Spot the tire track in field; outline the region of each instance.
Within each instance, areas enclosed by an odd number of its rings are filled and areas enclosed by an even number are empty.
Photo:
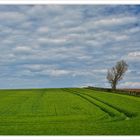
[[[126,115],[127,119],[132,118],[137,116],[137,114],[133,112],[130,112],[124,109],[117,107],[102,100],[94,96],[94,97],[88,94],[86,94],[82,92],[77,91],[80,93],[86,95],[99,101],[102,102],[107,105],[115,109],[119,112],[125,114],[125,117]],[[76,92],[76,91],[75,90],[75,92]]]
[[[105,108],[100,106],[100,105],[94,102],[94,101],[87,98],[79,93],[72,91],[68,89],[62,89],[65,91],[73,94],[79,96],[89,102],[97,107],[105,113],[109,115],[110,117],[114,117],[115,115],[115,114],[109,111]]]
[[[102,100],[96,97],[94,97],[90,95],[86,94],[82,92],[77,91],[79,92],[77,93],[83,94],[97,100],[100,102],[101,102],[111,107],[112,108],[113,108],[119,112],[124,114],[126,116],[126,120],[130,119],[130,118],[138,116],[137,115],[137,114],[132,112],[128,112],[128,111],[121,108],[117,107]],[[73,92],[78,92],[76,91],[75,91]]]
[[[46,91],[47,90],[39,90],[40,93],[35,93],[38,94],[38,95],[34,101],[32,106],[32,110],[31,108],[33,115],[35,112],[35,114],[39,113],[38,110],[39,112],[40,103],[41,105],[41,100],[43,97]]]
[[[115,109],[119,112],[124,114],[126,117],[126,119],[128,119],[136,116],[136,114],[131,112],[129,112],[125,110],[115,106],[104,101],[94,96],[94,97],[90,95],[83,93],[79,92],[82,94],[86,95],[99,101]]]
[[[103,111],[111,117],[118,117],[124,120],[127,120],[131,117],[127,115],[129,114],[125,114],[121,109],[121,111],[117,108],[105,102],[91,96],[84,93],[82,93],[78,91],[78,92],[73,90],[67,89],[65,89],[63,90],[79,96],[82,98],[83,98],[89,102],[93,104]],[[110,108],[111,110],[107,109]],[[111,111],[112,109],[114,111]]]

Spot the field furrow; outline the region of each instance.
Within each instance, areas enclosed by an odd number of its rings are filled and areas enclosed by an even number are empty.
[[[87,94],[83,92],[77,91],[79,92],[72,90],[76,93],[81,94],[87,96],[96,100],[104,104],[105,105],[106,105],[117,111],[117,112],[121,114],[118,114],[122,116],[122,113],[124,117],[125,116],[124,120],[125,118],[126,120],[136,116],[136,114],[132,112],[130,112],[121,108],[119,108],[111,104],[110,104],[107,102],[100,99],[99,98],[92,95]]]
[[[83,90],[79,89],[75,91],[79,92],[83,94],[85,94],[91,97],[91,98],[95,98],[96,100],[100,101],[109,106],[124,114],[126,114],[124,115],[128,118],[131,118],[136,117],[139,111],[137,110],[139,110],[138,106],[140,102],[139,97],[134,97],[126,95],[122,95],[116,94],[113,95],[112,93],[105,93],[107,92],[103,93],[105,92],[98,94],[98,92],[96,95],[96,92],[91,91],[87,89],[85,90],[84,88]],[[134,109],[130,109],[130,110],[126,107],[128,106],[128,107],[130,106]],[[134,104],[130,104],[129,101],[132,102],[136,103]],[[118,98],[117,103],[115,99]],[[109,97],[113,100],[108,99]]]
[[[83,98],[89,102],[95,105],[105,113],[109,115],[111,117],[116,120],[117,119],[119,118],[119,120],[128,118],[126,115],[121,112],[120,112],[115,108],[110,105],[107,104],[95,98],[93,98],[93,97],[83,93],[81,93],[70,89],[66,90],[68,89],[64,89],[64,90],[76,95],[81,97],[82,98]]]

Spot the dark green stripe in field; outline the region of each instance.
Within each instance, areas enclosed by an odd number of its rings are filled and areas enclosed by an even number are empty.
[[[89,89],[69,88],[64,89],[41,89],[19,90],[0,90],[0,134],[3,135],[106,135],[139,135],[140,133],[140,98],[126,95],[114,94],[106,92],[94,91]]]

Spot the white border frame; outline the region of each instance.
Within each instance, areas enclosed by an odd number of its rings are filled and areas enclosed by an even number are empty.
[[[0,0],[0,5],[6,4],[7,5],[23,5],[23,4],[27,5],[32,4],[36,4],[40,5],[43,4],[62,5],[68,5],[66,4],[73,5],[83,5],[81,4],[88,5],[94,4],[96,5],[100,4],[101,5],[115,5],[113,4],[122,5],[138,5],[140,4],[140,0]]]
[[[47,5],[93,5],[91,4],[96,5],[140,5],[140,0],[0,0],[0,5],[44,5],[42,4]],[[56,136],[38,136],[40,135],[32,136],[6,136],[8,135],[2,136],[0,134],[0,140],[29,140],[27,139],[34,140],[69,140],[73,139],[78,140],[140,140],[140,136],[134,136],[136,135],[128,136],[118,136],[120,135],[112,136],[102,136],[104,135],[94,136],[60,136],[54,135]]]

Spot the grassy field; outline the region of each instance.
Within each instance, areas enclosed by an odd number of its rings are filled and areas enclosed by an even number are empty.
[[[62,89],[42,89],[20,90],[0,90],[0,134],[3,135],[140,135],[140,97],[136,97],[127,95],[115,94],[107,92],[96,91],[88,89],[68,88]]]

